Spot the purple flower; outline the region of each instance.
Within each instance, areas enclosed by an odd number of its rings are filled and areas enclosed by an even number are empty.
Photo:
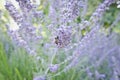
[[[30,0],[17,0],[17,2],[19,2],[20,7],[22,8],[20,9],[25,9],[26,7],[27,11],[30,11],[33,7]]]
[[[12,3],[7,1],[5,7],[7,9],[14,20],[16,22],[19,24],[21,24],[23,21],[23,16],[20,14]]]
[[[101,3],[93,14],[90,19],[92,22],[93,23],[99,22],[97,21],[100,20],[100,18],[101,18],[103,14],[112,3],[114,3],[114,0],[105,0],[102,4]]]
[[[34,79],[32,80],[47,80],[45,76],[38,76],[34,77]]]
[[[56,72],[57,71],[59,67],[58,64],[54,64],[56,65],[51,65],[49,68],[50,71],[52,72]]]
[[[72,29],[70,27],[66,28],[65,29],[63,25],[62,27],[58,28],[57,32],[56,36],[57,35],[55,38],[55,44],[60,48],[64,48],[62,47],[68,46],[71,41],[72,33]]]
[[[72,22],[74,20],[78,17],[78,15],[80,14],[80,5],[84,5],[81,2],[83,2],[78,0],[69,0],[69,1],[65,0],[64,1],[63,0],[60,0],[60,24],[65,24],[66,25],[68,23]],[[81,3],[81,4],[80,3]]]
[[[107,9],[114,1],[115,0],[104,0],[104,2],[100,4],[93,14],[92,15],[89,20],[84,20],[85,14],[84,14],[87,8],[87,0],[48,0],[49,3],[50,1],[48,14],[43,15],[45,14],[42,12],[47,10],[40,11],[37,10],[31,2],[30,0],[16,0],[19,4],[21,11],[20,13],[16,8],[11,2],[7,2],[5,6],[5,7],[8,11],[16,23],[18,23],[19,29],[15,31],[9,29],[9,26],[7,26],[7,30],[8,34],[11,38],[15,44],[25,49],[27,53],[35,55],[36,63],[40,61],[40,65],[45,66],[46,66],[46,62],[48,65],[50,59],[51,63],[51,65],[47,67],[42,67],[45,68],[40,70],[43,74],[46,68],[45,76],[37,76],[32,80],[46,80],[46,79],[51,77],[51,73],[52,77],[56,75],[58,75],[65,71],[70,69],[75,66],[79,67],[79,62],[81,66],[82,65],[84,69],[83,70],[87,71],[89,77],[93,77],[93,74],[96,79],[99,79],[107,77],[104,73],[100,74],[96,68],[95,73],[91,72],[89,71],[91,70],[87,70],[83,63],[86,62],[92,64],[92,67],[98,67],[103,61],[106,57],[111,58],[111,51],[114,47],[114,46],[118,45],[116,41],[116,34],[112,33],[111,32],[110,36],[106,36],[105,32],[102,31],[102,24],[99,22],[104,13]],[[120,71],[119,68],[118,62],[115,55],[115,58],[112,58],[114,65],[113,63],[114,68],[113,69],[114,77],[117,77]],[[59,73],[59,67],[66,63],[66,66]],[[46,38],[42,40],[41,41],[41,32],[43,32],[42,34],[48,37]],[[52,35],[53,38],[54,36],[54,44],[51,44],[51,37],[49,38]],[[54,59],[57,55],[56,63],[55,61],[56,64],[52,64]],[[76,21],[80,16],[81,23],[76,22]],[[64,54],[64,60],[61,60],[61,54]],[[37,52],[39,52],[40,50],[40,57],[37,56]],[[53,57],[51,61],[51,54],[55,54],[56,55],[52,55]],[[41,26],[45,28],[42,29],[43,31],[40,30]],[[85,34],[83,36],[83,30],[85,30]],[[49,28],[49,31],[46,30],[46,27]],[[44,58],[42,58],[41,52],[44,56]],[[41,45],[37,44],[39,43],[43,44]],[[116,53],[120,53],[118,52],[116,51]],[[44,6],[44,2],[43,5],[41,6]],[[90,69],[89,67],[86,68]],[[39,28],[37,27],[40,26]],[[40,68],[35,68],[38,69]]]

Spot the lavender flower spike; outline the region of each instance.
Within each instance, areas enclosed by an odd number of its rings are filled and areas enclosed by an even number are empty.
[[[18,23],[16,24],[21,24],[23,20],[23,16],[20,14],[12,3],[7,1],[5,7],[9,12],[11,16],[14,20],[16,22]]]
[[[58,70],[59,66],[58,64],[54,64],[56,65],[51,65],[49,68],[51,72],[56,72]]]
[[[104,2],[100,5],[98,7],[94,13],[92,15],[90,19],[92,23],[94,23],[98,22],[99,19],[100,21],[100,17],[101,18],[103,14],[111,4],[115,2],[115,0],[104,0]]]

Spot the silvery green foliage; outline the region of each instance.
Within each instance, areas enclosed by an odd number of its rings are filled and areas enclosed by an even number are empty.
[[[16,8],[11,2],[6,1],[5,7],[9,13],[10,15],[18,25],[19,29],[14,31],[9,29],[9,25],[7,25],[8,34],[17,45],[23,47],[26,51],[36,57],[36,65],[39,65],[39,61],[40,59],[42,65],[46,65],[47,67],[43,68],[46,70],[42,70],[42,77],[41,75],[34,78],[33,80],[43,80],[50,79],[55,76],[60,75],[64,72],[65,72],[76,66],[78,71],[81,70],[87,72],[88,77],[91,78],[94,76],[95,80],[106,78],[106,74],[102,73],[101,73],[96,69],[105,61],[103,60],[107,60],[111,59],[113,61],[107,63],[109,63],[109,64],[113,63],[114,64],[109,67],[114,66],[111,72],[115,75],[112,75],[111,80],[119,80],[120,70],[119,65],[119,61],[116,60],[120,58],[120,56],[116,56],[116,55],[120,55],[120,47],[117,43],[117,36],[118,35],[113,32],[111,34],[107,34],[101,29],[104,29],[102,23],[101,24],[101,19],[106,10],[110,7],[111,4],[115,3],[115,0],[105,0],[99,5],[95,11],[88,20],[85,20],[84,17],[87,12],[87,8],[88,4],[87,5],[88,0],[46,0],[49,2],[49,6],[48,10],[49,10],[48,14],[44,14],[42,10],[40,11],[37,10],[37,5],[33,4],[30,0],[15,0],[17,1],[20,8],[20,13]],[[41,53],[49,58],[47,59],[41,57],[43,56],[38,56],[39,52],[37,51],[38,47],[38,43],[42,42],[45,38],[41,35],[42,31],[41,29],[42,27],[46,27],[51,36],[52,37],[48,38],[48,42],[45,42],[42,46],[43,53]],[[85,58],[88,63],[92,66],[83,67],[83,69],[78,69],[83,65],[78,65],[83,63]],[[82,22],[78,23],[75,20],[80,17]],[[61,54],[63,54],[63,52],[65,56],[64,60],[61,60]],[[87,33],[83,35],[81,31],[85,29]],[[34,23],[38,23],[38,28],[34,27]],[[90,70],[91,68],[95,68],[95,72],[91,72]],[[109,30],[116,24],[112,23],[114,24],[107,29]],[[65,64],[68,64],[61,69],[60,65],[61,66]],[[55,60],[57,56],[57,63],[54,63],[54,58]],[[119,19],[116,19],[115,21],[117,25],[117,23]],[[41,25],[44,21],[45,26]],[[52,73],[56,73],[56,74],[49,76]],[[41,66],[37,66],[38,68]],[[115,53],[113,52],[116,51]]]

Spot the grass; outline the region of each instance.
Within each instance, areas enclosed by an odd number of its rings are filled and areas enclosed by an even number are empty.
[[[32,80],[33,78],[33,71],[35,71],[34,62],[31,57],[32,56],[28,56],[24,50],[20,49],[18,49],[10,53],[9,58],[5,52],[4,47],[2,43],[0,43],[0,80]]]

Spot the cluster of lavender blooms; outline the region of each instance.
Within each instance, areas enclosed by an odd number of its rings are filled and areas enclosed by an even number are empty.
[[[34,14],[38,14],[36,12],[32,13],[34,12],[31,12],[35,10],[33,9],[32,5],[29,0],[17,0],[17,2],[18,2],[20,6],[21,12],[19,12],[13,4],[9,1],[7,1],[5,7],[9,12],[11,16],[18,25],[19,27],[19,29],[14,31],[12,30],[10,30],[10,26],[8,25],[7,24],[8,33],[16,43],[17,44],[20,46],[25,48],[26,49],[28,53],[32,54],[36,54],[35,50],[31,48],[33,47],[30,46],[31,42],[32,42],[36,40],[38,40],[42,38],[41,36],[36,34],[36,30],[38,30],[33,26],[32,21],[32,17],[36,15]],[[30,14],[27,14],[28,13]]]
[[[6,1],[5,7],[9,13],[10,15],[18,25],[20,29],[16,30],[10,30],[10,28],[9,24],[6,25],[8,34],[17,45],[24,48],[29,54],[35,55],[38,61],[38,59],[45,62],[42,64],[47,64],[47,68],[44,68],[47,70],[43,70],[43,76],[38,76],[33,79],[36,80],[45,80],[49,78],[49,79],[53,77],[57,76],[69,70],[74,66],[78,67],[78,71],[81,70],[87,72],[88,76],[90,77],[95,76],[95,80],[98,80],[106,77],[107,76],[103,73],[99,73],[99,72],[96,68],[101,65],[104,60],[110,60],[108,61],[109,65],[112,61],[113,64],[109,66],[113,66],[111,71],[113,74],[111,78],[111,80],[119,80],[120,72],[120,67],[119,69],[120,64],[119,59],[120,61],[120,44],[119,46],[116,40],[118,39],[117,34],[113,32],[110,35],[109,32],[106,36],[106,31],[105,33],[102,29],[104,28],[102,23],[101,22],[102,17],[106,10],[109,10],[110,5],[117,2],[118,1],[112,0],[104,0],[98,7],[88,20],[85,20],[84,17],[87,12],[87,6],[88,8],[87,0],[47,0],[49,3],[49,12],[48,14],[44,14],[42,10],[40,11],[36,8],[40,6],[38,6],[34,4],[29,0],[15,0],[17,1],[20,8],[20,11],[16,9],[16,8],[10,1]],[[43,44],[46,44],[42,46],[43,50],[43,54],[44,54],[49,58],[45,61],[44,58],[41,59],[42,56],[38,57],[39,53],[36,48],[37,44],[43,40],[44,40],[44,37],[42,36],[40,28],[42,28],[42,22],[40,21],[37,28],[34,25],[34,24],[33,20],[38,19],[42,19],[40,18],[45,18],[41,20],[45,21],[46,27],[50,33],[51,38],[48,38],[49,42]],[[82,69],[79,68],[84,61],[84,59],[86,59],[85,61],[89,62],[90,66],[85,67]],[[61,61],[58,57],[61,57],[60,54],[63,54],[63,52],[65,56],[65,60]],[[76,22],[76,20],[79,16],[81,18],[81,22]],[[91,67],[96,69],[94,73],[90,71]],[[67,64],[62,70],[60,67],[61,65],[66,64],[67,62]],[[58,63],[54,63],[54,58],[55,60],[57,56],[58,60]],[[112,25],[108,29],[108,30],[112,29],[114,25],[114,21]],[[86,34],[83,35],[82,30],[86,29]],[[50,73],[56,73],[55,75],[49,76]],[[120,19],[116,18],[115,23],[117,19],[117,23]],[[37,20],[36,23],[38,23]],[[50,21],[47,20],[49,19]]]

